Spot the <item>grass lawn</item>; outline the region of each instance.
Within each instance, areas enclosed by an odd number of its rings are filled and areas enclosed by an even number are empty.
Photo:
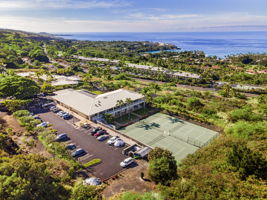
[[[124,115],[115,119],[115,121],[121,124],[124,124],[131,121],[132,120],[136,119],[138,118],[134,115],[130,114],[125,114],[127,115]]]
[[[98,90],[92,90],[94,91],[89,91],[92,93],[98,95],[103,94],[103,92]]]

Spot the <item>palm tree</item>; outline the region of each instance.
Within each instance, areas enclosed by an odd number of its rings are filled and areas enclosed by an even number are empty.
[[[124,105],[124,101],[122,100],[117,100],[116,106],[119,107],[123,106]]]
[[[130,98],[126,98],[125,103],[126,105],[127,103],[127,105],[132,103],[134,101]],[[130,118],[130,112],[128,112],[128,118]]]

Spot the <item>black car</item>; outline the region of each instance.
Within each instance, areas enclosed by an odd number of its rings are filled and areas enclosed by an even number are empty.
[[[74,150],[76,147],[76,145],[74,144],[68,144],[66,147],[66,149],[70,150]]]
[[[38,116],[37,115],[33,117],[35,118],[33,119],[37,119],[41,121],[43,120]]]
[[[100,127],[95,127],[97,128],[93,128],[90,132],[92,136],[93,135],[97,133],[99,131],[103,129]]]
[[[62,133],[62,134],[57,135],[56,139],[54,140],[58,142],[65,141],[69,140],[69,138],[67,134],[66,133]]]
[[[63,119],[68,120],[72,118],[73,118],[73,116],[67,113],[66,115],[65,113],[62,117]]]
[[[89,124],[85,123],[86,124],[82,124],[81,127],[85,129],[90,129],[91,127]]]
[[[87,154],[85,150],[81,148],[78,149],[71,154],[73,158],[74,157],[80,157],[86,154]]]

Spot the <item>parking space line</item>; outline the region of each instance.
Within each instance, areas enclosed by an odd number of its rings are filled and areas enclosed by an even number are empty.
[[[106,179],[121,171],[119,164],[125,157],[122,153],[123,148],[117,148],[113,146],[106,144],[106,141],[101,142],[97,141],[96,137],[91,136],[90,132],[96,125],[89,129],[85,129],[72,123],[78,121],[69,120],[65,120],[59,116],[54,113],[47,111],[48,112],[41,113],[40,117],[46,121],[50,122],[53,126],[59,133],[63,132],[68,134],[71,139],[63,143],[67,145],[72,143],[76,145],[76,149],[82,148],[88,153],[85,155],[74,159],[83,164],[88,162],[94,158],[100,158],[102,161],[102,163],[96,167],[92,168],[94,169],[93,174],[97,177],[102,179]],[[71,154],[75,149],[73,150],[65,150]],[[111,137],[113,135],[109,133]],[[112,156],[112,159],[109,158]]]
[[[78,161],[81,162],[93,156],[93,154],[88,154],[84,156],[78,158]]]

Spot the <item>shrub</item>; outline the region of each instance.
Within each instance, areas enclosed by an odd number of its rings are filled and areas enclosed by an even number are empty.
[[[161,200],[165,199],[158,194],[159,193],[152,192],[148,192],[141,194],[136,193],[132,192],[125,192],[123,193],[118,196],[114,196],[114,198],[115,199],[111,198],[113,200],[117,199],[115,200]]]
[[[242,109],[237,109],[232,111],[229,116],[229,120],[233,122],[235,122],[239,120],[252,121],[258,121],[263,120],[263,117],[262,116],[255,113],[254,114],[251,108],[240,108]]]
[[[73,186],[71,197],[70,200],[94,200],[101,199],[101,193],[104,188],[102,187],[92,186],[84,185],[81,183],[77,183],[79,184],[75,184],[74,188]]]
[[[115,76],[114,77],[113,79],[116,80],[131,80],[131,79],[128,75],[124,73],[121,73]]]
[[[31,113],[27,110],[20,110],[13,113],[13,115],[17,118],[25,116],[29,116],[30,114]]]
[[[260,178],[266,179],[267,177],[267,162],[263,157],[262,155],[256,152],[251,151],[248,147],[242,144],[234,144],[232,148],[232,150],[228,155],[228,161],[241,175],[244,179],[250,175],[254,175]]]
[[[260,122],[254,123],[242,121],[240,121],[236,123],[231,127],[227,129],[226,128],[226,132],[233,135],[233,136],[245,139],[255,138],[259,138],[264,137],[264,134],[267,134],[267,128],[266,130],[267,124],[267,122]]]
[[[195,97],[190,97],[192,98],[188,98],[187,101],[187,105],[188,109],[193,110],[195,110],[203,107],[204,105],[199,99]]]

